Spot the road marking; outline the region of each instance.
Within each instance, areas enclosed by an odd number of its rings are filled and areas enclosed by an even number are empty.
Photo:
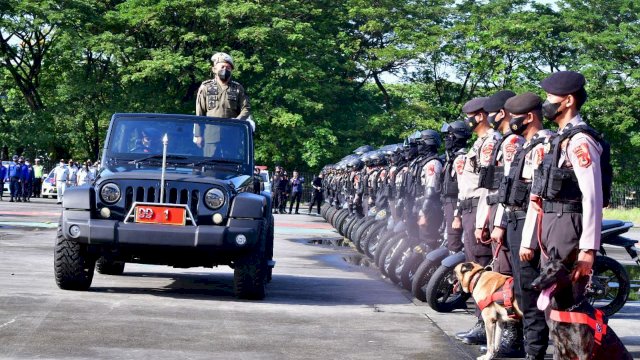
[[[2,221],[4,222],[0,222],[0,226],[6,226],[27,227],[49,228],[55,228],[59,225],[56,223],[32,222],[20,222]]]
[[[0,211],[0,215],[11,215],[32,216],[59,216],[61,212],[53,212],[31,211]]]
[[[0,328],[2,328],[15,322],[15,318],[1,325],[0,324]]]

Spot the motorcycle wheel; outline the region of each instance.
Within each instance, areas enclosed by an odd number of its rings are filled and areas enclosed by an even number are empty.
[[[426,259],[419,265],[416,271],[411,284],[411,291],[414,297],[422,302],[426,302],[426,292],[425,290],[428,283],[437,269],[438,269],[441,263]]]
[[[376,251],[374,255],[374,262],[380,269],[381,267],[380,263],[382,255],[385,253],[387,246],[391,243],[396,243],[406,234],[405,232],[393,233],[391,230],[387,236],[382,238],[378,243]]]
[[[354,214],[345,227],[344,236],[350,240],[351,240],[350,234],[351,232],[351,230],[354,226],[360,220],[359,216],[355,215]]]
[[[382,239],[390,234],[390,231],[386,229],[386,223],[384,228],[379,230],[371,236],[371,237],[367,242],[366,246],[363,246],[365,253],[369,258],[373,260],[375,258],[375,254]]]
[[[405,237],[401,237],[396,243],[392,243],[388,244],[388,248],[386,253],[381,254],[379,269],[384,276],[391,278],[391,272],[395,270],[392,266],[393,261],[397,254],[402,252],[405,248],[407,242]],[[392,280],[394,283],[398,281]]]
[[[618,261],[606,256],[597,256],[593,266],[592,287],[594,292],[590,296],[590,302],[594,307],[603,311],[608,318],[618,312],[625,304],[628,298],[630,290],[630,283],[627,271],[624,268]]]
[[[367,220],[369,220],[365,217],[358,219],[352,226],[348,233],[348,236],[347,236],[353,243],[356,230]]]
[[[420,253],[412,252],[406,262],[405,269],[401,274],[400,278],[400,282],[403,288],[410,291],[412,290],[412,283],[415,276],[419,267],[423,261],[425,257],[425,253]]]
[[[435,272],[428,283],[425,295],[428,303],[432,309],[438,312],[450,312],[456,309],[466,309],[466,302],[470,295],[463,292],[461,287],[457,285],[458,281],[454,273],[454,267],[449,267],[441,265]]]
[[[363,233],[363,237],[359,243],[359,247],[358,251],[362,253],[366,254],[366,250],[371,239],[383,229],[386,225],[386,221],[378,221],[365,232]]]
[[[336,216],[336,222],[335,227],[338,232],[341,236],[344,236],[344,233],[342,231],[342,227],[346,219],[349,215],[349,214],[348,210],[341,210],[340,214]]]
[[[356,249],[359,249],[360,245],[359,244],[362,239],[363,239],[363,234],[376,222],[375,218],[368,218],[368,220],[363,223],[355,232],[353,242],[355,246]]]
[[[321,215],[326,221],[326,214],[329,208],[330,208],[328,204],[327,203],[323,203],[323,205],[321,207]]]
[[[392,258],[388,272],[389,273],[389,277],[394,283],[399,284],[401,283],[402,272],[403,273],[407,270],[406,266],[409,259],[413,253],[413,245],[407,242],[403,247],[398,249]]]

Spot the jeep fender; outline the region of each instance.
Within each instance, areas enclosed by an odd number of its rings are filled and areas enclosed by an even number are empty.
[[[264,218],[267,207],[267,199],[263,196],[246,192],[238,194],[234,197],[229,216],[232,218],[241,218],[260,219]]]
[[[442,261],[441,265],[446,267],[451,268],[455,267],[456,265],[465,261],[465,253],[461,251],[455,254],[451,255],[447,257]]]
[[[63,208],[68,209],[75,209],[90,210],[95,207],[95,189],[90,186],[79,186],[77,187],[70,187],[65,190],[63,198]]]

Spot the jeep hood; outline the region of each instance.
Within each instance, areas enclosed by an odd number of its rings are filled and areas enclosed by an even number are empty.
[[[179,181],[210,184],[229,185],[236,189],[247,185],[251,180],[251,176],[235,173],[237,172],[222,170],[215,170],[199,171],[201,170],[186,167],[182,168],[167,168],[165,172],[165,181]],[[109,180],[141,180],[160,181],[161,176],[161,172],[160,168],[138,168],[126,166],[114,166],[101,169],[97,182],[103,182]]]

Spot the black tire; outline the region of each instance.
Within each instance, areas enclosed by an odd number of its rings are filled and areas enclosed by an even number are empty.
[[[321,207],[321,215],[326,221],[326,215],[328,208],[329,210],[329,205],[327,203],[323,203]]]
[[[396,254],[402,249],[403,250],[406,244],[406,239],[404,236],[394,243],[395,242],[389,242],[383,251],[380,257],[378,266],[381,273],[386,277],[390,277],[389,271],[392,271],[392,263]]]
[[[350,234],[351,236],[351,231],[354,227],[360,220],[361,219],[359,216],[355,215],[352,220],[353,221],[350,221],[345,230],[345,237],[351,240]]]
[[[401,232],[397,233],[390,232],[387,236],[381,239],[378,244],[376,251],[374,255],[374,262],[380,269],[380,265],[381,260],[380,260],[387,247],[390,243],[397,243],[401,238],[405,236],[405,232]]]
[[[428,283],[426,291],[426,300],[433,310],[440,312],[450,312],[456,309],[462,309],[466,308],[466,302],[470,295],[463,292],[461,286],[456,286],[457,280],[454,273],[454,267],[449,267],[442,265],[436,271]]]
[[[356,215],[350,214],[345,218],[345,219],[342,224],[341,229],[341,234],[346,238],[348,234],[348,230],[351,226],[357,219]]]
[[[263,257],[258,253],[253,253],[255,254],[248,255],[236,261],[234,268],[234,288],[236,297],[241,299],[258,300],[263,300],[266,294],[265,288],[266,276],[266,268]]]
[[[418,268],[425,258],[425,254],[421,253],[412,252],[407,261],[405,266],[405,270],[401,274],[400,280],[401,286],[407,290],[412,291],[412,283]]]
[[[356,233],[359,229],[365,222],[369,220],[369,218],[365,217],[363,217],[355,223],[350,231],[349,236],[348,236],[351,241],[355,243],[355,239]]]
[[[110,260],[102,256],[96,262],[96,271],[101,274],[108,275],[122,275],[125,267],[125,262],[121,261],[116,261]]]
[[[273,260],[274,236],[274,220],[273,215],[269,215],[269,222],[267,230],[266,256],[266,260]],[[265,277],[266,277],[265,281],[269,284],[272,280],[272,274],[273,268],[267,265],[266,273]]]
[[[590,296],[590,301],[593,306],[604,312],[608,318],[618,312],[626,303],[630,292],[630,284],[628,274],[622,265],[615,260],[606,256],[597,256],[595,260],[593,268],[592,285],[594,292]]]
[[[348,210],[341,210],[341,212],[337,215],[336,219],[335,228],[338,232],[340,235],[344,237],[344,233],[342,231],[342,226],[349,214]]]
[[[330,214],[329,222],[335,229],[335,221],[337,216],[340,212],[340,209],[338,209],[334,208],[332,212]]]
[[[337,210],[335,207],[331,207],[327,210],[327,214],[326,221],[333,226],[332,222],[331,221],[333,216]]]
[[[406,266],[409,258],[413,252],[413,245],[407,242],[400,248],[396,249],[396,250],[392,258],[391,257],[390,265],[387,271],[391,281],[397,284],[401,283],[401,277],[403,272],[406,271]]]
[[[386,230],[386,223],[384,228],[379,230],[375,233],[371,235],[366,244],[363,248],[365,253],[369,258],[373,260],[377,251],[379,245],[384,236],[389,236],[390,231]]]
[[[427,259],[422,262],[418,267],[413,278],[411,286],[411,291],[414,297],[422,302],[426,302],[426,287],[429,281],[432,277],[436,270],[439,268],[440,264],[439,262],[432,261]]]
[[[356,249],[359,249],[359,244],[360,242],[363,238],[363,233],[364,233],[375,223],[375,219],[373,218],[368,218],[355,232],[353,240],[354,246],[355,244]]]
[[[83,291],[88,289],[92,282],[95,266],[95,259],[92,259],[87,252],[87,245],[64,239],[62,231],[62,218],[58,225],[56,244],[54,250],[54,268],[56,284],[59,288],[67,290],[79,290]]]
[[[368,247],[368,244],[372,237],[373,237],[382,229],[386,226],[386,221],[377,221],[364,232],[363,231],[362,237],[358,245],[358,251],[362,253],[366,253],[365,249]]]

